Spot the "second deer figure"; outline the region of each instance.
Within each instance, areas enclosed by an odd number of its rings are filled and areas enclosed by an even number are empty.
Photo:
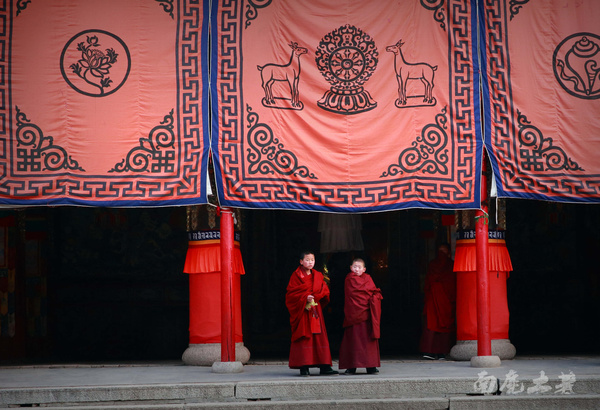
[[[394,53],[395,57],[394,62],[394,67],[398,84],[398,96],[397,105],[407,105],[407,99],[406,88],[409,80],[420,80],[424,85],[425,89],[423,97],[423,103],[434,105],[433,91],[434,83],[434,73],[438,67],[430,65],[426,63],[416,63],[414,64],[406,62],[403,56],[401,48],[405,43],[400,40],[396,44],[386,47],[386,51]]]

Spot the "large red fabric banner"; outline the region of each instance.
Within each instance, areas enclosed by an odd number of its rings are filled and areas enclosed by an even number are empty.
[[[208,10],[198,1],[142,0],[8,0],[0,10],[2,20],[0,74],[0,204],[17,205],[43,205],[66,204],[104,206],[153,206],[206,203],[206,190],[209,137],[202,126],[207,114],[208,77],[201,67],[207,67]]]
[[[486,113],[485,120],[486,143],[492,162],[499,196],[571,202],[600,202],[600,196],[600,79],[600,3],[596,0],[546,0],[542,1],[516,0],[490,0],[484,2],[482,20],[483,56],[482,71],[484,75],[483,99]]]
[[[224,206],[301,209],[340,212],[363,212],[414,207],[441,208],[478,208],[482,145],[479,133],[479,101],[476,33],[477,9],[475,1],[439,0],[369,1],[347,0],[213,0],[212,23],[212,143],[219,200]]]

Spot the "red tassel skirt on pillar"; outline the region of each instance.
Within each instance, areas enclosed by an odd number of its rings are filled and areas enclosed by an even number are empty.
[[[190,323],[189,327],[190,335],[189,344],[198,344],[221,343],[221,264],[219,231],[198,231],[189,233],[190,239],[183,272],[189,274],[190,303]],[[240,275],[245,274],[239,244],[239,233],[235,233],[233,256],[233,291],[235,343],[243,342],[242,328],[241,305]]]
[[[454,270],[457,274],[457,300],[456,304],[457,340],[477,340],[476,266],[476,248],[473,230],[459,233],[461,239],[457,239],[454,266]],[[507,301],[507,294],[506,281],[512,268],[512,266],[504,238],[504,232],[490,231],[488,242],[489,252],[488,256],[491,312],[491,339],[508,339],[509,325],[509,313]]]

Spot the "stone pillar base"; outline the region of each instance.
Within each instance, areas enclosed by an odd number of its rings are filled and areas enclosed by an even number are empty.
[[[478,355],[477,348],[477,340],[468,340],[466,341],[457,341],[457,345],[453,346],[450,352],[450,356],[453,360],[462,361],[468,361],[477,356]],[[510,360],[514,358],[516,354],[516,350],[515,346],[511,344],[509,339],[495,339],[491,340],[492,354],[502,360]]]
[[[221,362],[221,343],[210,343],[208,344],[190,344],[183,354],[182,356],[182,360],[186,365],[199,366],[211,366],[216,362]],[[250,353],[248,349],[244,346],[243,342],[235,343],[235,350],[236,360],[245,365],[249,361]]]
[[[476,356],[471,358],[471,367],[482,368],[493,368],[501,366],[501,359],[497,356]]]
[[[236,361],[234,362],[214,362],[212,366],[212,373],[243,373],[243,367],[242,362]]]

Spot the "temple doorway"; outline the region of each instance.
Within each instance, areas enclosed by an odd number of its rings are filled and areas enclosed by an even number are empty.
[[[288,312],[285,307],[285,290],[291,274],[298,265],[300,251],[309,249],[314,252],[317,260],[316,270],[326,270],[330,280],[331,302],[326,311],[326,322],[333,356],[336,357],[343,334],[343,295],[344,280],[354,257],[365,259],[368,272],[383,293],[381,352],[383,356],[416,355],[421,330],[422,282],[428,263],[434,256],[436,243],[447,239],[450,228],[442,225],[441,212],[418,210],[353,215],[358,221],[363,246],[334,239],[327,241],[324,225],[330,216],[313,212],[245,210],[242,231],[242,251],[247,274],[242,280],[242,299],[244,316],[244,340],[255,356],[272,355],[285,358],[288,353],[290,336]],[[357,232],[346,231],[342,235],[353,237]],[[335,250],[335,243],[341,246]]]
[[[183,269],[187,247],[186,208],[114,209],[66,207],[40,207],[0,212],[0,236],[3,240],[0,261],[0,362],[58,362],[93,361],[178,360],[188,345],[189,305],[188,278]],[[317,255],[317,270],[326,265],[331,279],[332,301],[326,317],[333,356],[337,356],[342,335],[343,281],[353,256],[363,257],[375,282],[383,293],[381,351],[383,357],[416,356],[421,329],[422,283],[429,261],[433,259],[437,243],[448,240],[454,216],[440,211],[417,209],[360,215],[363,250],[322,252],[319,213],[281,210],[241,210],[241,247],[246,273],[241,279],[244,342],[255,359],[272,358],[287,360],[290,339],[289,316],[285,306],[285,288],[303,249],[312,249]],[[523,201],[507,202],[507,245],[514,268],[507,282],[510,317],[509,338],[519,354],[600,354],[600,329],[593,325],[600,314],[600,274],[596,257],[600,252],[600,206]]]

